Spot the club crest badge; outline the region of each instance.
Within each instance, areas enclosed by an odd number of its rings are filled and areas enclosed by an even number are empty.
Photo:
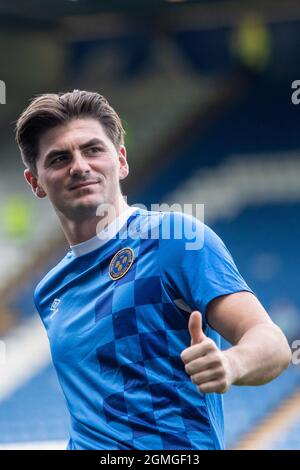
[[[109,268],[109,276],[114,280],[120,279],[122,277],[126,274],[132,265],[134,258],[134,251],[130,248],[125,248],[120,250],[115,254],[110,263]]]

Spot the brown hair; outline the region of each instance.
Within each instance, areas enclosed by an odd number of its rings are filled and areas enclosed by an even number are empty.
[[[77,118],[84,117],[94,118],[101,123],[106,133],[117,149],[124,144],[124,139],[125,133],[120,118],[104,97],[96,92],[75,90],[72,92],[53,94],[43,94],[33,99],[29,105],[23,112],[19,118],[16,125],[16,140],[21,152],[23,162],[36,177],[37,175],[37,166],[39,142],[41,135],[49,129]]]

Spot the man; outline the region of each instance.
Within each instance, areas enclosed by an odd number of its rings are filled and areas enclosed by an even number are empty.
[[[289,365],[291,353],[283,333],[271,320],[238,271],[227,249],[214,232],[196,219],[178,212],[151,212],[128,206],[121,193],[120,182],[129,174],[121,120],[104,98],[96,93],[75,90],[71,93],[43,95],[33,100],[17,122],[17,141],[26,167],[25,178],[38,198],[48,197],[56,212],[71,250],[41,281],[35,291],[35,304],[47,331],[53,360],[71,417],[69,449],[220,449],[224,448],[222,396],[232,385],[259,385],[274,379]],[[220,334],[234,346],[225,351],[220,351]]]

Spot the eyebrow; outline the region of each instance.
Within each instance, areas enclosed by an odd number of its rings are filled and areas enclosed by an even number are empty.
[[[46,155],[45,160],[45,164],[51,160],[56,156],[58,156],[64,154],[69,154],[71,150],[67,149],[53,149],[47,154]],[[97,145],[100,145],[105,146],[105,142],[98,138],[94,138],[80,145],[79,148],[80,150]]]

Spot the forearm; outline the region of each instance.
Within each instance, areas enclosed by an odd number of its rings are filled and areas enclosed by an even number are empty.
[[[280,329],[275,325],[259,324],[248,330],[242,337],[238,343],[224,352],[229,362],[232,375],[232,384],[239,385],[261,385],[270,381],[279,375],[288,365],[291,359],[291,351],[286,339]]]

